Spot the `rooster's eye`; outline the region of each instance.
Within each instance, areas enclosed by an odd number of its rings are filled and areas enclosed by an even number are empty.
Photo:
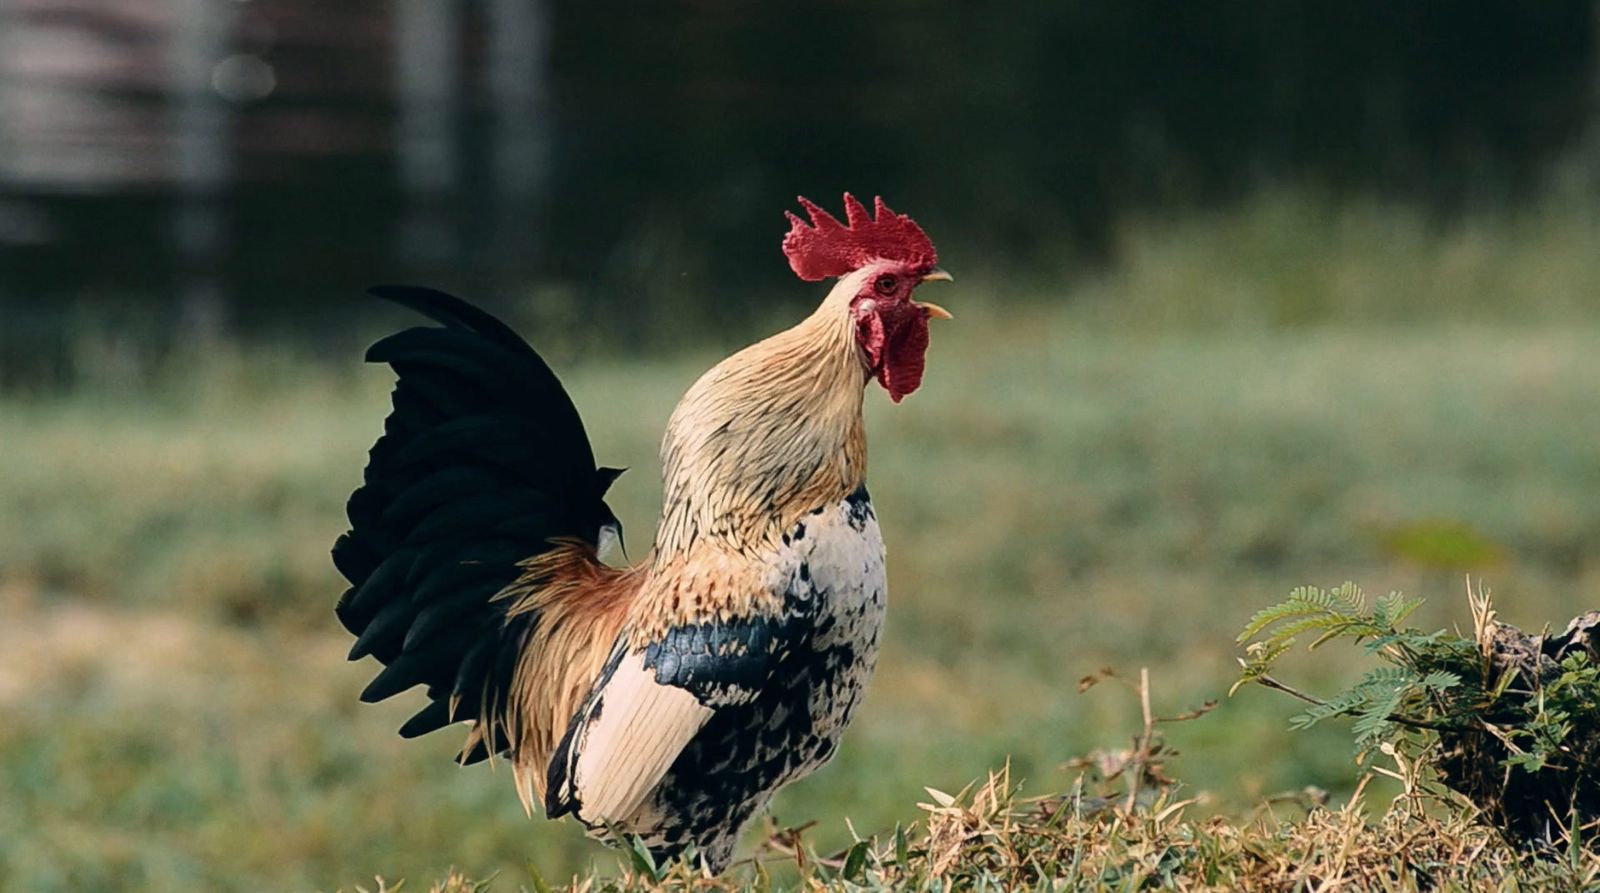
[[[876,288],[880,293],[889,294],[893,293],[898,283],[897,277],[891,275],[881,275],[876,281]]]

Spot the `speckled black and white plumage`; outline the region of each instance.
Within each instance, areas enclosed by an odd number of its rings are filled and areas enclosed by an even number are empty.
[[[776,554],[766,558],[772,590],[782,596],[779,614],[674,627],[639,653],[616,651],[550,764],[546,807],[552,817],[570,812],[588,820],[575,778],[587,733],[605,721],[608,686],[627,662],[642,660],[654,683],[687,692],[710,713],[655,786],[626,819],[611,822],[625,833],[640,836],[659,859],[674,857],[691,845],[715,872],[728,865],[742,825],[764,808],[778,788],[809,773],[831,758],[875,664],[886,604],[883,540],[865,487],[835,504],[817,508],[791,527]]]

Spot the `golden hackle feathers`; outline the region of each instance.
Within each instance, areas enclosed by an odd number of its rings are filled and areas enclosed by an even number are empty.
[[[825,502],[835,492],[841,497],[860,484],[865,475],[866,445],[861,414],[866,373],[847,307],[861,276],[842,280],[816,312],[794,327],[740,351],[712,368],[690,387],[669,420],[662,446],[664,506],[657,538],[658,556],[685,551],[701,538],[715,539],[748,556],[772,544],[799,514]]]
[[[862,409],[866,372],[847,307],[871,270],[864,270],[843,279],[811,316],[792,328],[734,354],[703,375],[688,391],[669,420],[662,447],[664,504],[649,576],[635,611],[641,634],[676,623],[695,622],[725,611],[744,613],[766,607],[757,601],[774,598],[760,579],[760,558],[778,547],[783,533],[814,507],[840,500],[864,482],[867,456]]]

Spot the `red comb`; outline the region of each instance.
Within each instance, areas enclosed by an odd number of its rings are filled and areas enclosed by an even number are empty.
[[[809,225],[793,212],[784,212],[793,225],[783,241],[783,250],[797,276],[808,281],[843,276],[878,260],[893,260],[931,269],[937,262],[936,250],[922,229],[908,216],[891,211],[880,197],[875,198],[874,216],[869,216],[865,207],[849,193],[844,193],[847,226],[804,197],[797,198],[810,217]]]

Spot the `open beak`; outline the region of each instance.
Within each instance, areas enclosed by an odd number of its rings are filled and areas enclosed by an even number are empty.
[[[916,302],[925,312],[929,318],[935,318],[947,320],[953,319],[953,315],[948,311],[939,305],[927,302]],[[942,269],[936,268],[923,276],[921,281],[925,283],[937,281],[942,282],[953,282],[953,275]]]

